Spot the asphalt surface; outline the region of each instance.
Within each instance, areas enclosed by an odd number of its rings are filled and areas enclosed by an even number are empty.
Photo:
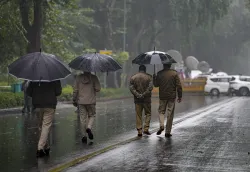
[[[185,172],[249,172],[250,170],[250,114],[250,98],[231,98],[199,110],[193,111],[175,119],[174,127],[172,133],[174,135],[170,138],[165,138],[164,134],[158,136],[154,134],[148,137],[147,136],[97,156],[81,164],[65,170],[68,172],[80,172],[89,171],[87,172],[110,171],[114,172],[117,171],[143,171]]]
[[[126,140],[137,135],[137,131],[135,129],[135,116],[133,100],[131,99],[125,99],[98,103],[96,120],[94,128],[94,134],[95,138],[93,143],[89,143],[89,145],[83,145],[81,142],[81,135],[79,131],[79,117],[74,113],[75,109],[70,105],[59,105],[54,121],[50,138],[51,150],[52,150],[50,158],[44,159],[36,159],[35,155],[37,146],[38,136],[37,119],[35,115],[26,115],[16,114],[0,115],[0,172],[11,171],[45,171],[57,165],[71,160],[80,156],[86,155],[90,153],[113,144]],[[181,104],[178,104],[176,108],[176,119],[183,116],[188,112],[229,98],[225,97],[215,98],[200,96],[186,96]],[[158,115],[157,111],[158,103],[158,99],[153,99],[152,106],[152,113],[151,128],[158,128]],[[148,139],[152,139],[155,137],[153,136]]]

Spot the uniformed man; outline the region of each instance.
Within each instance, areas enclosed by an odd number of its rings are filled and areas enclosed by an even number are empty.
[[[178,97],[177,101],[179,104],[182,100],[182,88],[179,76],[178,75],[177,71],[170,69],[171,68],[171,64],[164,64],[164,69],[158,72],[157,76],[153,75],[153,82],[155,87],[159,87],[159,110],[158,108],[159,116],[160,128],[157,133],[157,135],[160,135],[164,129],[164,115],[167,108],[167,120],[165,133],[165,137],[172,137],[171,132],[174,114],[175,107],[176,93],[177,92]]]
[[[86,135],[88,134],[89,139],[92,140],[94,139],[92,128],[94,123],[96,112],[96,93],[100,91],[101,90],[101,86],[99,80],[97,76],[92,74],[89,72],[83,72],[85,73],[77,76],[74,84],[73,95],[73,104],[74,106],[79,107],[79,112],[81,124],[82,137],[82,141],[83,143],[87,143],[87,139]]]
[[[138,73],[131,77],[130,82],[130,90],[133,95],[134,95],[134,99],[136,114],[136,125],[138,133],[138,136],[141,137],[142,135],[142,127],[143,129],[142,122],[142,113],[144,109],[145,116],[145,120],[144,129],[143,133],[147,135],[152,135],[149,131],[151,116],[151,94],[153,87],[152,76],[146,73],[146,67],[142,64],[139,68],[139,73]]]

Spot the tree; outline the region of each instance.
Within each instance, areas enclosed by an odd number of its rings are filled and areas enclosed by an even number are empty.
[[[25,36],[28,41],[27,50],[27,52],[35,52],[40,51],[41,45],[41,38],[43,22],[43,13],[44,9],[43,7],[47,5],[47,1],[41,0],[35,0],[31,1],[27,0],[20,0],[19,5],[20,14],[22,23],[23,26],[26,31],[26,32]]]
[[[25,34],[25,30],[22,26],[19,15],[19,10],[15,10],[13,9],[18,9],[18,5],[14,3],[11,1],[1,1],[0,4],[0,54],[1,52],[0,61],[0,70],[2,70],[6,71],[6,65],[12,61],[14,59],[24,53],[26,47],[25,46],[26,42],[24,34]]]

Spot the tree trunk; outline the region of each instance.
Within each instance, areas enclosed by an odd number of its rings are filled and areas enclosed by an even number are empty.
[[[19,5],[21,16],[22,24],[26,31],[26,38],[28,41],[27,51],[28,53],[35,52],[39,51],[41,47],[41,35],[43,19],[42,12],[42,4],[43,0],[34,0],[33,3],[33,8],[34,14],[33,12],[34,18],[32,25],[29,21],[29,14],[31,6],[30,1],[26,0],[20,0],[20,4]]]

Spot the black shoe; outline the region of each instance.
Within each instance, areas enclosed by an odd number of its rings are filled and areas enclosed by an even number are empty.
[[[143,133],[147,135],[151,135],[152,134],[148,131],[144,131]]]
[[[87,128],[89,129],[86,129],[86,131],[88,134],[89,139],[92,140],[93,140],[93,134],[91,130],[92,129]]]
[[[171,134],[167,134],[166,132],[165,137],[167,137],[168,138],[172,136]]]
[[[138,137],[142,137],[142,134],[138,134]]]
[[[83,137],[82,138],[82,143],[87,143],[87,137],[85,136]]]
[[[45,151],[46,150],[37,150],[36,156],[39,157],[43,157],[47,155]]]
[[[163,130],[164,132],[164,128],[160,128],[157,132],[157,135],[160,135],[162,132]]]
[[[50,153],[50,148],[47,148],[43,151],[45,152],[48,157]]]

